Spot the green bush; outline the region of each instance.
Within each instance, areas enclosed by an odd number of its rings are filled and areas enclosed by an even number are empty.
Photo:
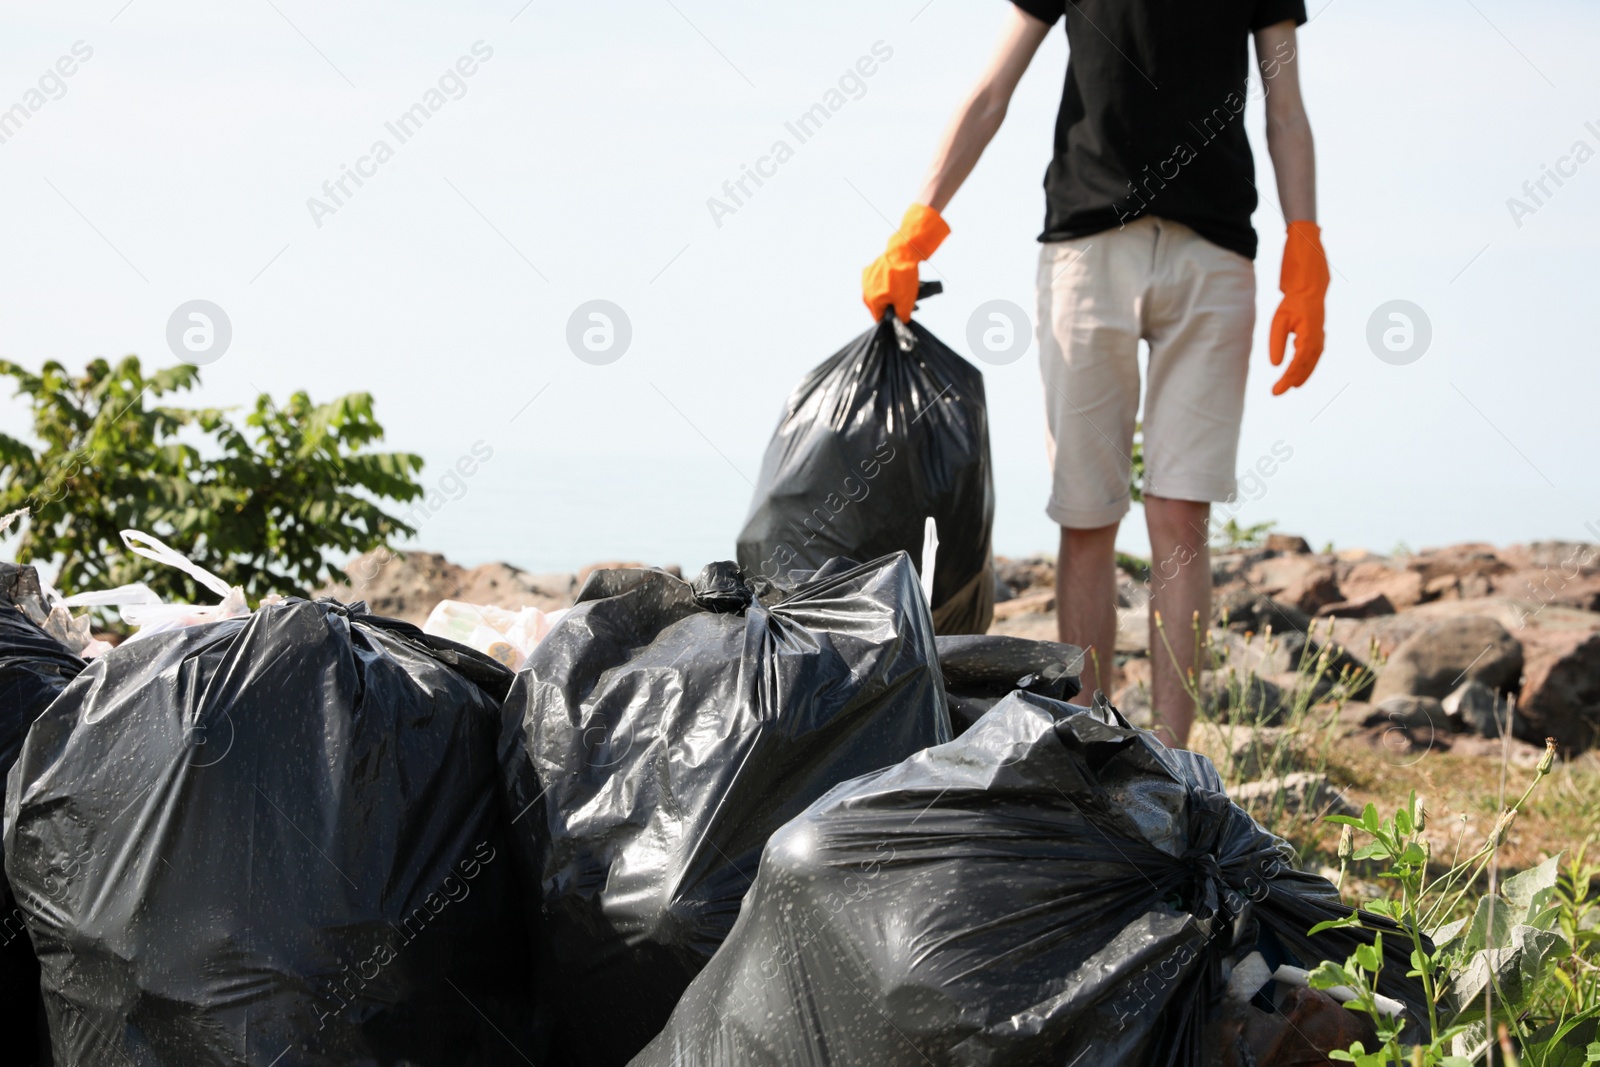
[[[162,399],[198,385],[199,369],[183,364],[146,375],[135,355],[114,364],[96,358],[78,376],[52,361],[36,373],[0,360],[0,375],[9,376],[31,407],[35,445],[0,433],[0,515],[28,509],[16,553],[19,562],[59,563],[58,584],[68,593],[142,581],[170,600],[210,601],[188,576],[128,553],[119,535],[127,527],[154,533],[256,599],[268,593],[299,595],[334,576],[329,555],[367,551],[415,531],[382,507],[384,500],[404,502],[420,497],[421,456],[369,450],[384,437],[369,394],[353,393],[319,405],[299,391],[280,406],[264,393],[237,423],[226,409],[173,407]]]

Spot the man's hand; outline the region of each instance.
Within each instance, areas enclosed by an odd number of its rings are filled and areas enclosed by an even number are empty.
[[[882,319],[888,308],[893,307],[901,322],[909,322],[919,286],[918,264],[931,256],[951,230],[936,210],[925,205],[913,204],[906,212],[899,229],[890,239],[886,252],[863,271],[863,299],[875,321]]]
[[[1273,388],[1273,395],[1281,395],[1290,388],[1303,385],[1316,366],[1324,347],[1325,295],[1330,281],[1328,263],[1320,241],[1320,230],[1315,222],[1298,220],[1290,222],[1281,268],[1280,287],[1284,297],[1273,318],[1269,340],[1269,354],[1273,366],[1282,365],[1289,335],[1295,335],[1294,354],[1289,366]]]
[[[1267,147],[1274,165],[1281,209],[1289,223],[1279,286],[1285,296],[1272,321],[1268,350],[1273,367],[1282,364],[1290,333],[1295,335],[1294,355],[1288,367],[1273,388],[1274,396],[1304,384],[1317,364],[1324,347],[1324,300],[1329,280],[1329,269],[1316,220],[1315,155],[1312,134],[1301,96],[1298,74],[1299,60],[1294,21],[1288,20],[1261,28],[1255,35],[1255,48],[1265,94]]]

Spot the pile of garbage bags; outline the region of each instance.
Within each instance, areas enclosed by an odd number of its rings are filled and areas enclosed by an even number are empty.
[[[691,584],[660,571],[616,570],[593,573],[560,625],[533,651],[507,702],[506,762],[517,853],[524,862],[539,940],[542,1002],[555,1021],[556,1063],[623,1065],[664,1025],[679,995],[717,950],[735,922],[769,836],[834,786],[950,739],[950,730],[929,613],[908,555],[898,552],[862,566],[835,560],[790,588],[750,582],[732,563],[713,564]]]
[[[1347,955],[1368,935],[1349,927],[1307,936],[1313,924],[1349,914],[1330,882],[1291,869],[1292,851],[1229,801],[1209,760],[1165,747],[1102,703],[1091,711],[1020,691],[1006,698],[960,738],[835,788],[770,839],[737,925],[634,1067],[721,1067],[788,1064],[1003,1064],[1190,1065],[1257,1062],[1238,1012],[1225,1010],[1235,969],[1248,964],[1271,976]],[[1405,1004],[1409,1019],[1427,1018],[1421,986],[1407,977],[1409,942],[1388,938],[1381,991]],[[1277,1008],[1275,981],[1263,980],[1234,998]]]
[[[995,589],[991,546],[994,498],[983,375],[915,320],[904,326],[890,314],[815,369],[793,391],[767,450],[737,550],[738,564],[750,577],[781,581],[791,570],[814,570],[835,557],[869,560],[902,550],[919,560],[926,519],[935,519],[941,544],[930,601],[938,634],[984,634],[992,619]]]
[[[1310,936],[1313,925],[1348,913],[1329,882],[1292,870],[1293,852],[1229,801],[1209,761],[1162,745],[1105,704],[1070,706],[1083,654],[1073,646],[988,635],[938,635],[923,576],[903,549],[858,564],[840,557],[767,575],[719,562],[689,583],[658,569],[596,570],[563,614],[486,619],[464,604],[440,612],[433,625],[523,665],[519,672],[466,644],[332,600],[269,599],[258,606],[143,534],[128,545],[191,572],[221,600],[215,608],[130,601],[138,635],[85,663],[39,623],[59,606],[29,568],[0,566],[0,761],[8,767],[3,844],[8,882],[0,974],[7,1062],[50,1062],[32,1042],[44,1016],[55,1062],[90,1067],[214,1063],[711,1067],[818,1063],[1216,1065],[1298,1062],[1361,1037],[1357,1017],[1303,983],[1304,968],[1349,954],[1366,933],[1341,927]],[[1415,1020],[1427,1014],[1397,937],[1379,989]]]
[[[529,956],[496,786],[500,707],[512,674],[488,657],[352,605],[292,600],[237,617],[160,630],[111,650],[78,675],[32,725],[8,782],[5,824],[6,868],[36,948],[56,1060],[81,1067],[139,1064],[521,1064],[528,1061]]]

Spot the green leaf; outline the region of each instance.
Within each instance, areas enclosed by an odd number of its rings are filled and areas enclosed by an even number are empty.
[[[1376,834],[1382,828],[1379,814],[1375,804],[1370,802],[1365,806],[1361,819],[1361,825],[1370,833]]]
[[[1361,928],[1361,920],[1358,912],[1352,910],[1349,914],[1340,918],[1321,922],[1312,927],[1308,932],[1308,936],[1313,936],[1326,930],[1352,927]]]
[[[1436,946],[1442,947],[1454,940],[1466,927],[1469,921],[1466,917],[1444,925],[1431,932],[1429,936]]]
[[[1360,967],[1369,972],[1376,973],[1381,970],[1383,963],[1381,954],[1378,948],[1371,944],[1360,944],[1356,948],[1354,957]]]

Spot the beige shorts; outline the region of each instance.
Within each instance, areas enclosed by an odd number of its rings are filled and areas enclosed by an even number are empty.
[[[1186,225],[1145,216],[1123,228],[1043,245],[1038,276],[1039,337],[1053,487],[1046,514],[1065,528],[1096,528],[1118,522],[1128,511],[1132,444],[1140,400],[1139,341],[1149,342],[1148,385],[1142,422],[1146,493],[1179,500],[1226,501],[1236,492],[1235,466],[1255,314],[1255,281],[1252,261],[1204,239]]]

